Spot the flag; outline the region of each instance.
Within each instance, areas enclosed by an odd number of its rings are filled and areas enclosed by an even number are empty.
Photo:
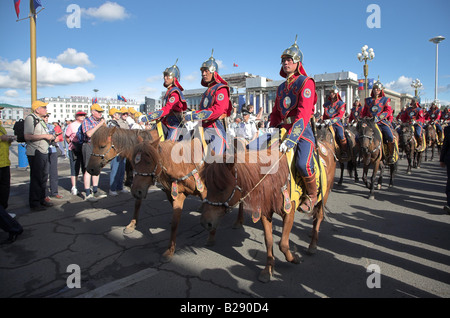
[[[124,102],[128,102],[127,101],[122,95],[121,98]]]
[[[233,67],[237,67],[239,66],[235,63],[233,63]]]
[[[358,90],[364,90],[364,79],[359,79],[358,82]]]
[[[20,8],[19,9],[20,4],[20,0],[14,0],[14,4],[16,13],[17,14],[17,18],[19,18]]]
[[[41,6],[42,6],[41,1],[39,0],[33,0],[34,4],[34,7],[36,11],[38,7]]]
[[[372,89],[373,88],[374,80],[373,78],[369,79],[368,80],[368,89]]]
[[[96,98],[92,98],[92,104],[96,104],[98,101],[98,99]]]
[[[119,95],[117,95],[117,99],[120,101],[122,101],[122,97]]]

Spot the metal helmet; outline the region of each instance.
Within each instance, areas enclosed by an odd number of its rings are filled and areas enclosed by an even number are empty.
[[[303,58],[303,54],[299,48],[297,44],[297,34],[295,40],[294,44],[282,52],[281,58],[285,57],[286,56],[291,57],[294,63],[302,62]]]
[[[205,68],[207,69],[212,73],[220,71],[218,65],[213,56],[214,49],[212,49],[211,57],[206,61],[202,63],[200,70],[202,70]]]
[[[330,92],[335,92],[333,93],[337,94],[339,93],[339,89],[336,84],[336,81],[334,81],[334,85],[331,87]]]
[[[179,59],[177,59],[174,65],[165,69],[163,73],[164,77],[165,76],[175,77],[178,80],[180,80],[180,71],[176,64],[178,60]]]
[[[373,89],[378,88],[381,90],[385,89],[384,88],[381,82],[380,81],[379,76],[378,79],[373,85]]]

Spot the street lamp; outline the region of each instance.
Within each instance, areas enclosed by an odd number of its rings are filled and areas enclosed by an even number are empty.
[[[437,95],[438,87],[438,47],[439,43],[446,39],[442,36],[438,36],[428,40],[433,43],[436,44],[436,54],[435,73],[435,98],[434,96],[435,101],[438,101]]]
[[[411,86],[412,87],[415,89],[415,97],[418,97],[418,89],[422,88],[423,84],[421,83],[419,79],[416,79],[412,81]]]
[[[365,97],[369,96],[368,95],[368,84],[367,80],[368,74],[368,66],[367,61],[372,61],[375,56],[374,50],[366,45],[364,45],[361,49],[361,53],[357,53],[357,57],[360,62],[364,61],[364,67],[365,87]]]

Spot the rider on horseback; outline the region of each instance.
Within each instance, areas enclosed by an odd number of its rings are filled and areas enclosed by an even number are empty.
[[[386,97],[381,83],[379,80],[373,84],[373,88],[371,93],[371,97],[365,98],[365,104],[364,108],[362,112],[362,118],[367,117],[374,117],[380,130],[382,133],[384,142],[387,142],[389,153],[388,159],[388,163],[393,163],[394,161],[395,142],[394,139],[393,128],[391,124],[392,113],[392,109],[390,105],[390,99]]]
[[[187,104],[182,93],[183,89],[179,82],[180,78],[180,72],[175,62],[173,66],[166,68],[163,73],[164,77],[164,85],[167,89],[164,99],[164,106],[159,110],[140,117],[140,121],[146,122],[147,121],[153,121],[162,118],[162,122],[167,128],[167,132],[166,139],[174,141],[177,141],[181,135],[177,131],[181,128],[182,112],[187,109]]]
[[[402,123],[403,122],[411,122],[415,121],[415,136],[418,143],[419,150],[422,146],[422,142],[424,142],[422,136],[422,131],[424,123],[424,116],[423,111],[419,104],[419,98],[416,96],[411,100],[410,107],[408,107],[401,118]]]
[[[437,105],[439,103],[435,100],[436,101],[433,101],[430,108],[425,114],[424,118],[427,123],[431,125],[435,125],[436,130],[438,134],[439,142],[442,143],[443,139],[443,132],[442,127],[440,124],[441,114],[441,110],[440,110]]]
[[[310,213],[317,203],[317,194],[316,173],[314,167],[315,138],[309,121],[314,114],[314,106],[317,100],[317,96],[315,90],[315,83],[313,79],[308,77],[302,65],[303,55],[296,42],[293,45],[284,51],[281,57],[283,63],[279,74],[287,80],[278,87],[274,108],[270,116],[270,127],[286,128],[287,136],[280,146],[280,152],[287,152],[295,147],[295,166],[297,170],[302,177],[306,187],[306,198],[299,207],[302,211]]]
[[[345,136],[343,124],[342,120],[345,113],[346,108],[346,104],[342,100],[339,93],[339,90],[335,83],[332,87],[329,94],[327,102],[325,102],[323,106],[324,110],[323,116],[323,120],[329,119],[335,132],[336,137],[339,142],[341,151],[340,153],[341,159],[348,159],[348,149],[347,140]]]
[[[361,117],[361,112],[362,114],[363,107],[360,101],[360,97],[358,95],[355,97],[355,101],[351,110],[351,112],[349,118],[349,125],[353,124],[353,123],[358,121]]]
[[[218,65],[212,54],[211,57],[201,65],[202,80],[201,85],[208,89],[203,93],[200,104],[200,110],[185,114],[184,121],[202,121],[205,136],[205,140],[214,151],[216,155],[220,155],[224,153],[227,147],[225,126],[223,119],[231,115],[232,105],[230,99],[230,90],[228,84],[218,73]]]

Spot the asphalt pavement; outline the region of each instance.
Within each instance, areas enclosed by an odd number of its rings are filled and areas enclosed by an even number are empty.
[[[367,199],[369,191],[361,182],[354,182],[346,173],[342,187],[335,184],[327,205],[327,213],[320,230],[317,255],[309,256],[304,252],[309,244],[312,221],[307,215],[296,213],[294,226],[291,233],[291,249],[301,256],[302,262],[297,265],[286,262],[277,245],[281,234],[281,218],[274,217],[274,249],[276,260],[274,276],[269,283],[259,282],[257,278],[265,263],[266,255],[261,223],[253,223],[250,216],[246,216],[244,227],[238,230],[231,228],[238,213],[236,209],[225,217],[217,231],[216,244],[210,247],[205,245],[208,234],[200,225],[199,198],[187,197],[177,235],[177,250],[171,263],[161,262],[161,255],[167,247],[170,232],[171,208],[163,192],[157,187],[153,187],[144,201],[136,231],[126,235],[122,231],[132,218],[135,201],[130,194],[121,194],[116,197],[107,196],[95,203],[84,201],[82,197],[70,195],[69,161],[59,158],[59,187],[64,199],[54,200],[55,206],[41,212],[31,212],[27,206],[29,170],[17,168],[17,145],[11,146],[11,190],[9,212],[14,213],[25,230],[14,243],[0,246],[0,297],[15,298],[174,298],[191,300],[190,305],[199,304],[201,299],[224,299],[261,301],[270,298],[437,298],[450,296],[450,216],[444,210],[446,173],[439,165],[438,160],[423,163],[421,169],[414,169],[412,175],[406,175],[406,159],[400,159],[393,189],[387,187],[388,180],[385,174],[385,185],[375,193],[375,200]],[[100,177],[100,188],[103,193],[108,193],[109,168],[105,168]],[[0,231],[0,242],[7,238],[7,233]],[[190,310],[177,305],[176,311]],[[77,188],[82,189],[80,179]]]

